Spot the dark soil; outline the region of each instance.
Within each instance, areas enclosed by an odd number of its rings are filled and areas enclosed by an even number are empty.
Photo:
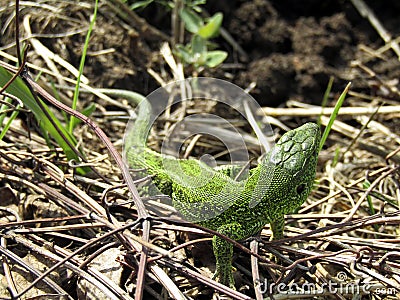
[[[372,84],[366,80],[367,74],[359,69],[351,66],[356,59],[361,62],[366,61],[369,68],[382,76],[382,81],[398,78],[399,62],[395,54],[389,50],[384,53],[384,60],[371,57],[359,46],[364,45],[376,49],[385,44],[368,21],[362,17],[349,1],[297,1],[293,0],[279,1],[256,0],[254,1],[209,1],[207,8],[210,13],[223,12],[224,16],[223,25],[246,52],[247,58],[233,52],[231,47],[222,38],[218,41],[223,48],[230,53],[227,63],[244,63],[244,69],[233,69],[229,70],[234,82],[244,88],[251,82],[257,82],[257,87],[252,93],[261,104],[271,106],[280,104],[290,98],[320,103],[330,77],[335,77],[334,91],[339,92],[349,80],[353,82],[353,89],[370,90]],[[395,37],[400,33],[400,23],[398,16],[400,5],[398,1],[386,1],[382,3],[374,1],[366,1],[390,34]],[[148,21],[168,34],[170,33],[164,10],[158,7],[151,6],[141,12]],[[208,75],[224,77],[219,71],[210,71]]]
[[[200,75],[226,79],[244,88],[252,82],[258,84],[251,94],[263,105],[276,106],[292,98],[319,104],[331,76],[335,79],[333,92],[340,92],[349,81],[353,82],[352,89],[365,92],[385,93],[385,97],[398,99],[396,96],[381,90],[379,86],[384,82],[397,79],[400,72],[398,57],[390,49],[382,53],[380,57],[374,57],[367,49],[379,49],[385,43],[368,21],[359,14],[350,1],[297,1],[293,0],[275,1],[262,0],[246,1],[209,1],[205,8],[209,14],[221,11],[224,15],[223,26],[246,53],[245,57],[234,50],[221,36],[215,40],[221,50],[227,51],[229,55],[222,68],[203,71]],[[92,35],[85,72],[94,86],[131,89],[144,94],[151,92],[160,85],[148,72],[149,67],[157,73],[165,75],[164,79],[168,81],[168,69],[159,53],[160,45],[171,38],[170,11],[160,4],[154,3],[137,12],[146,23],[155,26],[153,30],[129,17],[123,21],[106,4],[100,7],[95,29]],[[86,21],[92,10],[76,6],[72,10],[70,6],[62,12],[71,20],[57,19],[57,23],[51,23],[41,14],[31,16],[32,31],[42,34],[51,34],[79,27],[79,22]],[[86,34],[82,33],[58,39],[44,38],[40,40],[50,49],[77,67]],[[397,0],[383,2],[366,1],[391,36],[396,37],[400,32],[400,22],[398,16],[400,5]],[[3,45],[11,42],[13,26],[10,26],[3,39]],[[377,78],[357,67],[355,61],[380,75]],[[191,68],[186,68],[187,76],[192,76]],[[106,54],[99,55],[98,52],[108,50],[113,50]]]

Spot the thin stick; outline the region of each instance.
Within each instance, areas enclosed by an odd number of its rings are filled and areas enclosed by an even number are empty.
[[[334,107],[323,107],[311,106],[308,108],[279,108],[263,107],[260,113],[265,114],[268,116],[297,116],[306,117],[324,115],[331,115],[334,110]],[[370,106],[372,107],[342,107],[340,110],[340,115],[352,115],[350,116],[359,115],[371,115],[377,108]],[[383,114],[400,113],[400,105],[395,105],[391,106],[382,106],[377,114]]]
[[[351,0],[351,1],[362,17],[367,18],[371,25],[373,26],[385,43],[390,45],[390,46],[397,55],[400,61],[400,49],[399,45],[396,41],[392,39],[390,35],[375,15],[374,13],[367,5],[363,0]]]

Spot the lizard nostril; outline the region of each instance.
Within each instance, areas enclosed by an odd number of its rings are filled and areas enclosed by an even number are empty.
[[[305,190],[306,186],[306,184],[304,183],[301,184],[296,187],[296,191],[299,195],[300,194]]]

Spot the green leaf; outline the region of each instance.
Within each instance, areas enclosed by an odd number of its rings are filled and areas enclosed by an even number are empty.
[[[26,107],[32,111],[42,131],[43,136],[46,138],[49,133],[63,150],[69,160],[73,159],[79,161],[80,159],[66,141],[67,139],[71,145],[76,146],[77,144],[75,139],[62,125],[45,103],[39,99],[42,105],[54,123],[55,127],[36,101],[29,89],[21,78],[17,77],[13,82],[6,90],[8,93],[12,94],[21,100]],[[11,79],[12,75],[7,70],[0,66],[0,86],[3,86]],[[80,173],[84,173],[83,169],[80,169]]]
[[[193,54],[190,49],[189,50],[187,46],[184,46],[180,44],[176,45],[176,53],[185,63],[189,64],[193,63]]]
[[[180,16],[184,22],[187,30],[192,33],[197,33],[200,28],[204,25],[204,23],[201,17],[196,14],[193,10],[187,8],[183,8],[180,12]]]
[[[198,35],[194,35],[191,43],[192,51],[193,55],[197,56],[205,53],[207,50],[206,40],[201,37]]]
[[[206,54],[205,65],[211,68],[215,67],[222,63],[226,58],[227,56],[227,52],[218,50],[214,50],[216,51],[211,51]]]
[[[154,1],[155,0],[147,0],[143,1],[138,1],[134,2],[131,6],[130,4],[130,9],[133,10],[140,8],[144,8],[146,7]]]
[[[218,35],[220,27],[221,27],[223,18],[223,14],[221,13],[217,13],[213,16],[212,16],[206,24],[200,28],[198,30],[197,34],[201,36],[201,37],[205,39],[209,39]]]
[[[197,12],[201,12],[201,7],[198,6],[206,4],[207,1],[205,0],[195,0],[193,1],[184,1],[186,2],[186,6],[190,7],[194,10],[199,11]]]

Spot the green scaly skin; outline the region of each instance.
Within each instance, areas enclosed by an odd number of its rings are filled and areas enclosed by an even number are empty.
[[[218,232],[235,240],[243,240],[256,234],[269,222],[273,233],[273,239],[279,239],[283,237],[284,222],[284,215],[292,212],[302,205],[312,189],[315,177],[320,137],[320,131],[318,125],[311,123],[307,123],[284,134],[276,144],[265,156],[258,166],[251,170],[247,180],[236,181],[230,177],[226,169],[218,170],[210,167],[200,161],[192,159],[185,160],[163,155],[145,147],[145,139],[136,133],[146,131],[141,128],[131,131],[125,142],[127,146],[126,155],[130,167],[141,169],[146,168],[148,173],[153,176],[153,182],[162,193],[171,197],[174,207],[186,218]],[[234,281],[232,273],[232,266],[233,246],[221,237],[213,236],[213,249],[216,259],[216,270],[215,277],[224,284],[234,288]],[[147,117],[139,112],[135,125],[143,127],[146,122]],[[204,216],[211,216],[206,220]],[[144,108],[142,112],[148,111]]]

